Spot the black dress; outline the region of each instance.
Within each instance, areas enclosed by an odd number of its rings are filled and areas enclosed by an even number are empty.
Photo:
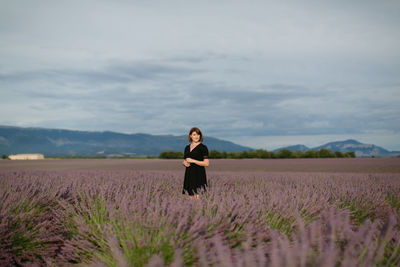
[[[190,195],[198,194],[198,189],[202,188],[206,190],[207,183],[205,167],[192,163],[191,162],[189,167],[186,167],[185,174],[184,183],[183,187],[182,194],[188,193]],[[208,147],[200,143],[190,152],[190,145],[186,145],[184,153],[184,158],[191,158],[196,160],[201,161],[208,158]]]

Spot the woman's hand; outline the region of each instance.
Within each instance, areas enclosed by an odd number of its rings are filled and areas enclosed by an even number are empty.
[[[190,158],[186,158],[186,161],[189,163],[195,163],[196,160]]]
[[[185,167],[189,167],[190,165],[190,163],[185,159],[183,162],[183,164]]]

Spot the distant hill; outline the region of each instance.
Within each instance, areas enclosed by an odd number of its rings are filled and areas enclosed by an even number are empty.
[[[303,152],[305,151],[300,149],[320,150],[322,148],[331,150],[332,152],[339,151],[344,153],[347,152],[355,152],[356,157],[389,157],[396,156],[400,155],[400,151],[389,151],[381,147],[371,144],[364,144],[357,141],[358,140],[348,139],[350,140],[332,142],[316,147],[312,148],[308,148],[304,145],[300,145],[284,147],[275,150],[273,151],[277,152],[283,149],[287,149],[293,151],[299,150]]]
[[[335,151],[346,152],[353,151],[355,152],[357,157],[369,157],[374,156],[378,157],[385,156],[390,156],[390,152],[387,150],[378,146],[371,144],[364,144],[352,139],[349,139],[349,140],[333,142],[328,143],[324,145],[317,147],[313,148],[316,150],[323,148],[330,149],[328,150]]]
[[[184,147],[188,144],[187,135],[176,136],[172,135],[154,135],[138,133],[134,134],[126,134],[108,131],[101,132],[79,131],[57,129],[35,128],[27,128],[7,126],[0,126],[0,154],[35,153],[41,153],[47,156],[158,156],[162,150],[168,150],[183,151]],[[210,150],[215,149],[220,151],[233,152],[238,152],[252,148],[241,146],[231,142],[211,137],[206,136],[203,143],[208,146]]]
[[[306,147],[308,146],[297,144],[299,145],[294,145],[282,148],[275,149],[273,152],[279,152],[281,150],[285,149],[289,150],[293,152],[298,151],[304,152],[310,149],[310,148]]]

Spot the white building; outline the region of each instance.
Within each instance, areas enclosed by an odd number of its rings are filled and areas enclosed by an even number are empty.
[[[11,155],[8,157],[12,160],[37,160],[44,159],[44,155],[42,154],[19,154],[15,155]]]

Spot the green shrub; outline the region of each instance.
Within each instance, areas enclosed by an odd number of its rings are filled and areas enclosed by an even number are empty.
[[[305,159],[306,158],[316,158],[317,156],[317,155],[316,151],[312,150],[307,150],[307,151],[303,153]]]
[[[280,150],[278,153],[278,158],[292,158],[293,155],[292,151],[291,151],[287,149],[282,149],[284,150]]]
[[[347,152],[343,155],[345,156],[343,157],[354,158],[356,157],[355,152],[351,151],[352,152]]]
[[[162,151],[159,156],[159,158],[168,159],[183,159],[184,157],[184,156],[183,152],[175,151]]]
[[[329,149],[325,149],[324,148],[320,149],[317,153],[318,157],[321,158],[334,158],[335,156],[335,154],[331,151]]]
[[[271,158],[336,158],[341,158],[345,157],[350,158],[355,158],[355,152],[349,152],[343,153],[339,151],[333,152],[331,150],[322,148],[318,151],[312,150],[308,150],[304,152],[298,151],[293,152],[287,149],[283,149],[278,152],[270,152],[266,150],[262,149],[252,150],[237,152],[230,152],[228,153],[224,151],[222,152],[214,149],[210,151],[209,156],[210,159],[220,159],[227,158],[232,159],[255,158],[264,158],[262,159]],[[159,158],[170,159],[183,159],[183,153],[178,151],[164,151],[160,153]]]
[[[261,149],[257,149],[255,152],[257,158],[271,158],[271,153],[265,150]]]
[[[226,159],[226,152],[219,152],[221,151],[215,150],[211,150],[209,154],[209,158],[216,159],[220,159],[225,157]],[[225,153],[225,155],[223,154]]]
[[[339,158],[343,158],[344,156],[344,154],[342,152],[338,151],[336,151],[335,154],[336,157]]]

